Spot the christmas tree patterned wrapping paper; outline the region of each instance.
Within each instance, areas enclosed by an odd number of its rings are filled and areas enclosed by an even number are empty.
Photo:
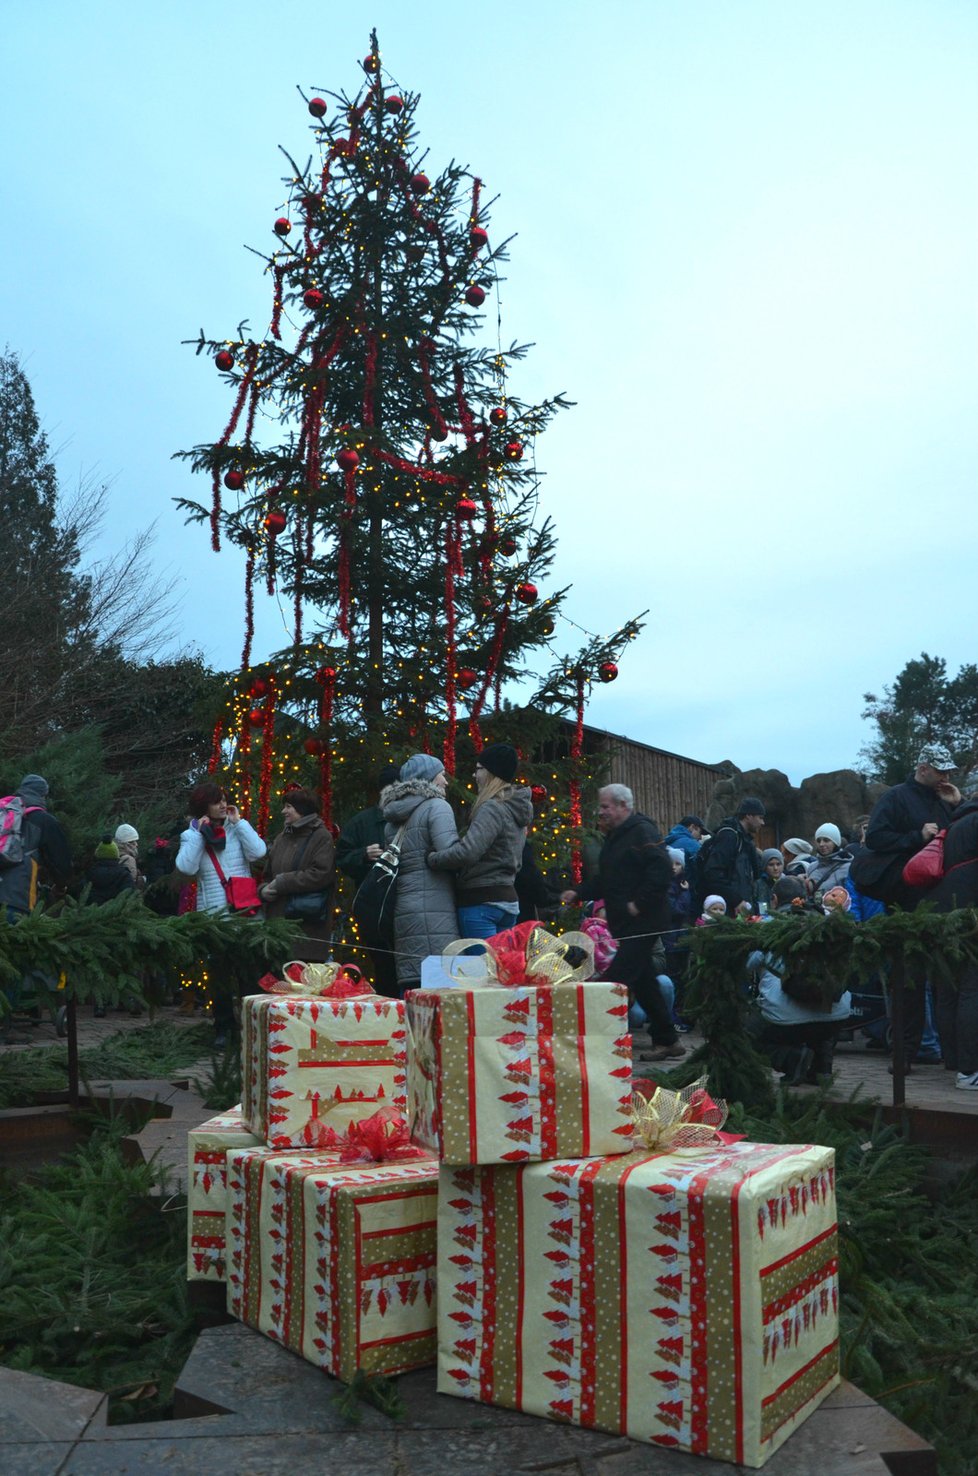
[[[231,1315],[348,1383],[359,1368],[370,1374],[393,1374],[434,1363],[436,1347],[435,1275],[438,1164],[429,1158],[386,1164],[343,1164],[337,1152],[295,1153],[243,1150],[229,1153],[227,1306]]]
[[[223,1282],[225,1278],[226,1154],[228,1149],[261,1146],[261,1139],[244,1127],[240,1106],[208,1120],[188,1133],[188,1232],[187,1279]]]
[[[611,1432],[748,1466],[760,1467],[839,1382],[837,1240],[833,1150],[810,1146],[769,1146],[742,1142],[694,1152],[650,1154],[644,1150],[612,1158],[500,1167],[442,1168],[439,1201],[439,1391]]]
[[[306,1149],[326,1146],[333,1131],[341,1134],[350,1123],[367,1119],[379,1108],[405,1109],[406,1067],[404,1008],[401,1002],[372,994],[335,1000],[316,996],[264,994],[246,997],[242,1006],[243,1117],[246,1125],[272,1147]]]
[[[550,985],[488,986],[409,991],[406,997],[408,1033],[408,1115],[413,1140],[451,1164],[518,1162],[628,1152],[632,1136],[630,1113],[632,1054],[627,1022],[627,990],[620,984],[591,982]]]

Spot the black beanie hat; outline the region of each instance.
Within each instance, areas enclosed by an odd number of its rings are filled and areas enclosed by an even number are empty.
[[[512,782],[516,775],[519,759],[515,748],[505,743],[495,743],[484,747],[478,755],[477,762],[490,773],[507,782]]]

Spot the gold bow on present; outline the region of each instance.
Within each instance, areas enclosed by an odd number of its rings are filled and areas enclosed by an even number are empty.
[[[705,1075],[677,1092],[657,1085],[649,1097],[637,1092],[632,1096],[631,1107],[635,1143],[649,1151],[662,1152],[703,1149],[714,1145],[728,1114],[727,1103],[711,1099],[706,1089],[707,1079]]]
[[[296,960],[285,965],[281,979],[267,973],[259,982],[263,989],[274,994],[303,997],[348,998],[372,995],[375,991],[356,966],[333,963],[313,963]]]
[[[590,979],[594,972],[594,942],[588,935],[578,931],[567,932],[559,937],[534,924],[519,926],[488,940],[475,938],[456,940],[445,949],[443,957],[448,960],[475,948],[482,953],[487,973],[487,982],[507,987],[522,986],[571,984]],[[574,963],[568,956],[574,950],[583,956]]]

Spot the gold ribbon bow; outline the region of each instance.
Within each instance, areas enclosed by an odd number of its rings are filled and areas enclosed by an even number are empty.
[[[295,960],[285,965],[282,977],[264,985],[268,992],[281,995],[308,997],[354,997],[372,995],[375,991],[356,966],[338,964],[334,962],[316,963]],[[289,969],[298,974],[296,978],[290,974]]]
[[[699,1150],[713,1146],[729,1113],[726,1102],[713,1100],[706,1091],[707,1080],[705,1076],[676,1092],[658,1085],[649,1098],[637,1092],[633,1094],[631,1104],[635,1144],[654,1152],[671,1152],[685,1150]]]
[[[523,950],[494,947],[492,940],[472,938],[457,940],[444,949],[443,958],[448,960],[475,948],[483,956],[489,983],[506,987],[525,985],[557,985],[572,984],[592,978],[594,973],[594,942],[586,933],[572,930],[557,937],[540,926],[536,926],[531,932]],[[567,956],[574,949],[583,955],[579,961],[573,962]],[[450,968],[443,965],[444,972],[456,983],[461,982],[450,974]]]

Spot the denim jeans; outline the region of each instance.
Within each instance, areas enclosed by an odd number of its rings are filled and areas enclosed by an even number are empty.
[[[519,906],[516,902],[488,903],[458,907],[458,923],[461,938],[488,938],[514,926],[518,920]]]

